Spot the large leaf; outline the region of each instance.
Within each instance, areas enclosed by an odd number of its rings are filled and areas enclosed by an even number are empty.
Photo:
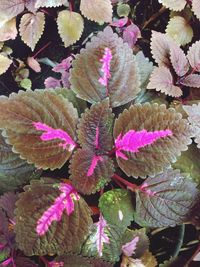
[[[78,138],[80,143],[82,147],[88,147],[92,149],[95,149],[95,143],[98,143],[98,149],[103,152],[111,150],[113,146],[113,139],[112,135],[113,123],[113,119],[114,115],[111,108],[109,108],[109,103],[108,99],[107,99],[99,103],[95,104],[94,104],[91,108],[86,110],[82,116],[80,122],[78,126]],[[97,135],[98,132],[98,137]]]
[[[74,200],[74,211],[69,215],[65,212],[63,213],[60,221],[55,221],[49,226],[49,230],[43,235],[41,236],[37,234],[36,229],[37,223],[47,209],[52,206],[56,198],[60,195],[59,184],[55,185],[55,181],[45,180],[39,181],[32,181],[31,184],[24,188],[25,191],[19,195],[19,199],[16,204],[17,207],[15,211],[16,215],[16,225],[15,229],[18,246],[27,255],[63,254],[65,252],[70,252],[79,249],[85,237],[87,236],[92,220],[90,216],[91,212],[85,201],[81,198],[77,201]]]
[[[73,12],[66,10],[62,10],[64,11],[59,12],[57,20],[58,30],[63,42],[64,42],[64,46],[67,47],[73,44],[80,39],[81,36],[84,28],[84,22],[82,17],[79,13]]]
[[[124,110],[115,121],[114,130],[114,136],[115,140],[121,133],[123,135],[130,130],[140,131],[144,129],[148,131],[171,130],[172,134],[173,135],[158,139],[157,141],[150,145],[142,148],[136,153],[124,152],[129,160],[125,160],[121,158],[117,158],[117,161],[120,167],[128,176],[141,177],[145,177],[148,175],[154,175],[163,171],[163,169],[169,167],[171,162],[175,162],[177,156],[181,155],[181,151],[187,150],[187,145],[191,144],[191,137],[192,135],[191,128],[186,120],[182,119],[182,116],[173,109],[166,109],[166,105],[162,105],[146,103],[142,105],[140,104],[132,105],[128,110]]]
[[[198,74],[191,74],[187,76],[181,81],[182,84],[190,87],[196,88],[200,88],[200,75]]]
[[[74,154],[70,162],[70,174],[71,172],[70,179],[72,180],[72,184],[74,185],[76,189],[84,194],[89,194],[94,193],[102,188],[110,181],[110,177],[113,175],[114,171],[114,165],[112,160],[108,156],[104,155],[101,156],[102,160],[98,160],[93,172],[90,176],[88,173],[88,169],[89,170],[92,163],[92,161],[95,155],[94,151],[88,148],[84,148],[82,149],[78,149]]]
[[[127,44],[124,44],[122,39],[115,35],[110,27],[106,27],[103,32],[99,32],[97,36],[92,38],[91,42],[86,44],[86,48],[81,50],[81,52],[72,63],[73,68],[71,72],[70,79],[73,91],[81,98],[86,100],[91,103],[99,102],[109,96],[110,100],[110,105],[113,107],[119,106],[128,102],[135,98],[140,89],[138,84],[137,69],[133,58],[132,51]],[[106,87],[98,81],[101,76],[102,62],[106,47],[111,51],[112,57],[110,64],[110,70],[111,76]]]
[[[68,0],[36,0],[35,6],[36,8],[43,7],[57,7],[62,5],[66,5],[68,4]]]
[[[6,21],[0,25],[0,41],[6,41],[12,39],[14,40],[17,36],[18,31],[17,33],[16,22],[16,18],[12,18],[11,20]]]
[[[182,11],[180,10],[184,9],[185,6],[187,2],[186,0],[175,0],[177,1],[171,0],[162,0],[162,4],[168,8],[175,11]]]
[[[12,60],[5,56],[1,54],[0,55],[0,75],[6,72],[12,63]]]
[[[163,227],[174,226],[183,222],[187,221],[187,216],[197,197],[198,192],[194,183],[182,174],[181,174],[179,170],[174,170],[170,169],[163,173],[153,178],[147,178],[143,184],[141,188],[143,188],[142,190],[136,191],[136,208],[134,218],[137,223],[142,226],[149,227]]]
[[[111,22],[112,20],[112,7],[111,0],[95,0],[95,2],[92,0],[81,0],[80,7],[80,9],[83,15],[90,20],[91,20],[95,21],[99,23],[106,22]]]
[[[12,146],[9,145],[5,143],[4,139],[0,133],[0,160],[1,158],[0,165],[0,193],[9,191],[10,190],[16,189],[18,186],[27,182],[33,178],[39,177],[41,171],[35,169],[33,165],[29,165],[25,160],[20,159],[19,155],[16,154],[12,152]]]
[[[173,77],[170,71],[167,67],[162,66],[160,67],[155,67],[151,75],[150,80],[150,81],[147,86],[147,89],[156,89],[156,91],[159,91],[173,97],[179,97],[182,95],[182,91],[179,87],[174,85],[173,82]]]
[[[192,9],[197,18],[200,19],[200,2],[197,0],[193,0],[192,3]]]
[[[7,20],[11,19],[11,18],[15,17],[23,11],[25,7],[25,1],[21,0],[12,0],[6,1],[8,0],[0,0],[0,14],[4,14],[2,15],[6,16]]]
[[[197,147],[200,148],[200,103],[196,104],[191,105],[193,106],[185,105],[183,107],[184,111],[187,113],[189,122],[190,122],[193,128],[193,130],[195,138],[195,142],[197,143]]]
[[[75,140],[75,131],[78,118],[77,111],[70,102],[69,102],[61,96],[50,90],[39,90],[33,91],[29,90],[26,92],[20,91],[18,94],[12,93],[9,98],[2,96],[0,99],[0,128],[5,129],[4,134],[6,137],[7,142],[13,145],[13,150],[30,163],[34,163],[36,167],[46,169],[53,169],[62,167],[63,165],[70,156],[72,152],[69,146],[65,147],[65,143],[61,143],[62,139],[59,138],[59,134],[68,135],[71,139]],[[42,126],[50,129],[50,134],[42,132],[46,130],[40,130],[34,125]],[[52,134],[54,130],[58,137],[53,138]]]
[[[24,14],[21,19],[20,24],[20,33],[21,37],[25,44],[27,44],[32,50],[33,51],[37,43],[41,37],[43,33],[44,29],[45,21],[45,17],[44,13],[40,12],[35,13],[37,14],[28,13]]]
[[[55,258],[55,262],[62,262],[64,263],[63,267],[111,267],[114,266],[110,263],[104,261],[100,259],[90,258],[84,257],[80,255],[63,255],[65,256],[60,256]]]
[[[133,219],[133,214],[134,210],[130,192],[129,191],[121,189],[114,189],[116,190],[111,190],[106,192],[100,197],[99,202],[99,207],[103,215],[107,222],[113,225],[117,225],[119,227],[124,229],[125,230],[130,224]]]

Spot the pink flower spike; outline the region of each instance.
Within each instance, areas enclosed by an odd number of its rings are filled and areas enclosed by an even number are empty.
[[[95,155],[94,155],[90,166],[88,170],[87,175],[88,177],[92,175],[93,174],[96,167],[98,163],[98,161],[103,161],[103,157]]]
[[[110,65],[112,58],[112,54],[111,50],[107,47],[106,46],[104,53],[103,58],[99,59],[101,60],[99,61],[103,63],[101,70],[103,74],[103,75],[104,76],[99,78],[99,82],[103,85],[107,87],[106,88],[108,87],[108,81],[111,77],[110,69]],[[107,91],[107,97],[108,95],[108,89]]]
[[[122,158],[126,161],[128,159],[126,155],[120,150],[122,150],[126,152],[130,152],[134,153],[139,152],[139,148],[141,148],[154,143],[156,141],[161,138],[167,137],[172,135],[172,131],[167,129],[168,130],[163,130],[151,132],[147,132],[145,129],[137,132],[134,130],[130,130],[122,136],[121,132],[115,141],[116,155],[117,158]]]
[[[61,129],[53,129],[53,128],[49,126],[44,123],[38,122],[33,122],[34,127],[38,130],[40,131],[44,131],[46,133],[41,134],[40,138],[41,138],[42,141],[47,141],[51,140],[58,139],[62,140],[63,142],[58,145],[63,147],[63,149],[67,149],[70,151],[72,151],[76,146],[76,144],[68,134],[68,133]]]
[[[133,253],[134,255],[135,253],[136,247],[139,240],[139,239],[138,235],[137,237],[133,238],[133,240],[129,242],[122,246],[122,250],[123,254],[129,257],[131,257]]]
[[[81,198],[80,197],[76,191],[70,184],[66,184],[62,183],[59,187],[59,189],[61,193],[55,200],[53,205],[45,211],[41,217],[37,222],[36,232],[40,235],[40,236],[45,234],[48,230],[53,221],[60,221],[62,217],[62,215],[65,209],[68,216],[74,211],[74,200],[78,200]]]
[[[95,224],[97,228],[96,240],[97,248],[99,256],[100,257],[102,256],[103,244],[106,243],[110,243],[109,237],[108,236],[105,232],[105,227],[107,226],[107,222],[106,221],[103,217],[101,213],[100,212],[99,222],[95,223]]]

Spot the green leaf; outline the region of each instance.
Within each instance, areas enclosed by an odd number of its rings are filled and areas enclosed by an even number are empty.
[[[133,56],[131,48],[120,38],[112,31],[111,27],[106,27],[103,32],[99,32],[98,35],[92,38],[90,43],[88,42],[85,49],[82,49],[80,54],[76,56],[76,58],[72,64],[73,67],[70,76],[70,81],[72,85],[72,90],[76,93],[78,97],[88,101],[88,102],[93,103],[99,102],[107,97],[107,90],[110,101],[110,105],[114,107],[122,105],[134,99],[140,90],[139,85],[137,69]],[[112,58],[110,66],[111,77],[108,82],[108,89],[98,81],[101,76],[102,62],[99,60],[103,57],[106,47],[110,49],[112,54]]]
[[[75,134],[78,117],[77,111],[70,102],[57,94],[52,90],[37,90],[33,91],[29,90],[25,92],[21,91],[17,94],[15,93],[11,94],[9,98],[2,96],[0,98],[0,128],[5,129],[4,134],[6,137],[6,141],[13,146],[13,151],[20,154],[21,158],[26,159],[30,163],[34,163],[37,168],[50,169],[52,170],[57,168],[61,168],[68,159],[72,152],[60,146],[60,140],[56,139],[48,141],[43,141],[41,138],[41,132],[34,127],[33,122],[39,122],[43,123],[55,129],[61,129],[67,132],[72,139],[75,140]]]
[[[132,201],[131,193],[127,190],[123,189],[115,189],[106,192],[100,197],[99,202],[99,207],[103,215],[107,222],[113,225],[116,225],[121,228],[125,230],[130,224],[133,219],[134,209]]]
[[[90,167],[94,154],[94,153],[91,149],[87,148],[82,148],[84,149],[79,149],[74,153],[70,162],[69,172],[71,173],[70,178],[75,188],[80,192],[84,194],[89,194],[94,193],[98,191],[102,188],[110,181],[110,177],[113,175],[114,171],[114,167],[113,160],[111,159],[107,156],[102,156],[103,160],[98,162],[93,174],[91,176],[87,176],[87,173]]]
[[[83,15],[88,19],[99,23],[106,22],[111,22],[112,20],[112,7],[111,0],[95,0],[95,2],[92,0],[81,0],[80,6],[80,10]]]
[[[122,243],[123,245],[127,243],[132,241],[135,237],[139,237],[139,241],[137,242],[136,249],[134,254],[134,258],[138,258],[142,257],[146,250],[147,251],[149,248],[149,239],[147,235],[146,234],[146,230],[143,228],[142,228],[138,230],[133,230],[127,229],[123,235],[122,238]]]
[[[35,13],[37,14],[28,13],[24,14],[21,19],[20,23],[20,27],[19,29],[20,35],[24,43],[28,45],[31,49],[32,51],[34,50],[36,45],[41,37],[43,33],[45,24],[45,17],[44,13],[40,12]]]
[[[60,194],[60,192],[58,188],[59,184],[55,184],[55,180],[44,179],[39,181],[32,181],[30,185],[25,186],[25,191],[19,195],[19,199],[16,204],[17,207],[15,211],[16,217],[16,225],[15,229],[18,246],[26,255],[31,256],[31,255],[60,254],[79,250],[85,238],[89,232],[89,228],[92,223],[91,212],[85,201],[81,197],[78,201],[74,201],[75,207],[74,212],[68,216],[66,212],[64,212],[60,221],[55,221],[49,226],[49,230],[43,235],[39,236],[36,231],[37,222],[48,208],[53,204],[55,200]]]
[[[113,121],[114,115],[111,108],[109,108],[109,100],[107,99],[99,103],[92,105],[91,108],[86,110],[82,116],[80,122],[78,126],[78,136],[79,142],[82,147],[88,147],[92,149],[95,149],[95,143],[97,128],[98,130],[98,136],[99,150],[105,153],[107,151],[111,150],[113,146],[113,139],[112,135],[113,125]]]
[[[100,259],[90,258],[84,257],[80,255],[63,255],[65,256],[60,256],[55,258],[55,262],[63,262],[64,264],[64,266],[62,267],[112,267],[113,265]]]
[[[82,17],[79,13],[66,10],[62,10],[64,11],[59,12],[57,20],[58,30],[59,33],[61,38],[64,43],[64,46],[67,47],[73,44],[80,39],[81,36],[84,28],[84,21]]]
[[[0,193],[1,193],[9,191],[16,189],[19,185],[26,183],[30,180],[34,178],[35,179],[40,176],[41,172],[41,171],[37,170],[36,172],[35,166],[27,164],[27,162],[21,159],[20,159],[19,155],[16,154],[12,152],[12,146],[9,145],[5,143],[4,139],[0,133],[0,160],[1,158],[0,165]]]
[[[157,176],[153,178],[147,178],[143,184],[143,190],[136,191],[136,208],[134,218],[137,223],[142,226],[147,227],[166,227],[170,226],[172,227],[178,224],[181,224],[186,221],[190,210],[194,203],[197,198],[198,192],[194,183],[182,174],[181,174],[179,170],[175,170],[169,169],[162,174]]]
[[[186,120],[182,119],[181,114],[176,112],[175,110],[171,108],[167,109],[165,105],[164,105],[146,103],[142,105],[140,104],[132,105],[128,110],[124,110],[115,121],[114,130],[114,138],[116,139],[120,133],[124,134],[130,130],[140,131],[144,129],[148,131],[164,130],[168,129],[172,131],[172,136],[161,138],[151,145],[146,146],[135,153],[127,152],[126,153],[128,160],[117,158],[118,166],[129,176],[140,177],[144,178],[148,175],[153,176],[156,174],[161,173],[165,168],[170,167],[171,163],[175,162],[177,157],[180,156],[181,152],[187,150],[187,146],[191,143],[191,139],[192,133],[191,128]]]
[[[173,168],[180,169],[182,173],[183,172],[189,174],[189,175],[196,183],[200,184],[200,150],[195,146],[197,145],[193,144],[191,145],[190,145],[187,151],[183,152],[176,162],[173,164]]]
[[[31,89],[32,85],[32,81],[30,79],[26,78],[24,79],[20,82],[20,86],[25,89],[27,89],[25,90]]]
[[[107,261],[112,262],[117,262],[121,253],[121,232],[116,226],[110,225],[109,224],[104,228],[104,232],[109,238],[109,243],[104,243],[102,252],[102,256],[101,258]],[[97,242],[97,228],[95,224],[94,224],[90,231],[90,234],[87,239],[82,248],[81,253],[83,256],[90,257],[98,257]]]

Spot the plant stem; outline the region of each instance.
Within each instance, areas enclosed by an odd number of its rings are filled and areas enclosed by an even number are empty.
[[[159,11],[151,16],[144,24],[142,28],[142,30],[146,28],[150,23],[156,19],[161,15],[167,10],[165,7],[161,7]]]
[[[175,249],[174,253],[172,255],[173,258],[176,258],[179,254],[180,250],[182,246],[185,232],[185,224],[182,224],[179,228],[178,242]]]
[[[112,177],[113,180],[116,180],[127,186],[129,188],[134,191],[135,190],[140,188],[138,186],[134,184],[129,182],[118,175],[116,174],[115,173]]]
[[[69,8],[70,12],[73,12],[74,8],[74,5],[73,0],[70,0],[69,3]]]
[[[186,262],[185,266],[189,266],[189,265],[193,260],[195,257],[200,251],[200,243],[197,248],[189,260]]]
[[[51,43],[51,41],[50,41],[46,44],[36,52],[33,56],[33,58],[36,58],[38,55],[39,54],[48,47]]]
[[[40,259],[45,265],[47,267],[49,266],[49,262],[47,261],[45,257],[41,256],[39,257]]]

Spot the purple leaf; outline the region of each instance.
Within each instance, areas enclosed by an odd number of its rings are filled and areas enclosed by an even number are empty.
[[[5,212],[6,210],[7,215],[9,218],[11,222],[13,222],[12,219],[14,218],[14,214],[15,204],[18,198],[16,194],[12,192],[7,192],[9,193],[6,193],[0,197],[0,206]]]
[[[103,161],[103,157],[95,155],[94,155],[92,159],[92,161],[87,173],[87,175],[88,177],[92,175],[93,174],[96,167],[98,163],[98,161]]]
[[[46,89],[47,87],[47,89],[52,88],[61,87],[60,79],[59,81],[58,79],[51,77],[47,77],[49,78],[45,79],[44,84]]]
[[[126,25],[128,21],[128,17],[125,17],[114,21],[111,23],[109,24],[112,26],[120,28],[125,26]]]
[[[103,63],[101,70],[103,74],[103,75],[104,76],[99,78],[99,82],[103,85],[107,87],[108,85],[108,81],[111,77],[110,70],[110,63],[112,59],[112,54],[111,50],[107,47],[106,46],[104,53],[103,58],[99,59],[101,60],[99,61]],[[108,92],[107,90],[107,94],[108,96]]]
[[[106,221],[103,217],[101,213],[100,215],[99,220],[99,222],[95,223],[95,224],[97,228],[97,239],[96,241],[98,253],[101,258],[102,254],[103,246],[104,243],[108,243],[109,245],[110,241],[109,238],[105,232],[104,233],[105,229],[106,225],[107,227],[107,223]]]
[[[47,141],[57,139],[64,141],[59,144],[59,146],[62,146],[64,150],[65,149],[67,148],[67,150],[71,151],[76,147],[76,143],[73,140],[68,134],[68,133],[61,129],[54,129],[51,127],[43,123],[39,122],[33,122],[34,127],[38,130],[44,131],[44,132],[40,137],[42,141]]]
[[[126,28],[123,32],[123,39],[127,44],[128,42],[129,47],[132,48],[133,48],[133,47],[137,41],[137,39],[141,37],[141,33],[140,30],[137,25],[133,24],[132,24],[127,27]]]
[[[58,73],[62,73],[66,71],[68,71],[71,66],[71,63],[73,59],[72,56],[69,56],[69,57],[63,60],[62,61],[62,62],[58,64],[52,69],[53,71]]]
[[[60,185],[59,189],[61,193],[55,200],[53,205],[47,210],[43,213],[42,217],[38,220],[37,224],[36,231],[39,235],[43,235],[47,232],[49,227],[52,223],[54,221],[60,221],[64,210],[66,210],[67,215],[69,216],[74,210],[74,204],[73,200],[79,200],[80,198],[78,194],[74,188],[69,184],[64,184],[64,183]]]
[[[135,237],[134,237],[132,241],[129,242],[122,246],[122,250],[123,254],[129,257],[133,256],[131,255],[135,253],[136,247],[139,240],[139,237],[137,236]]]
[[[139,152],[139,148],[146,147],[144,146],[149,145],[153,143],[158,139],[162,137],[170,136],[172,135],[172,131],[167,129],[168,130],[163,130],[151,132],[147,132],[145,129],[137,132],[133,130],[129,130],[122,138],[122,134],[119,134],[119,135],[115,141],[116,152],[116,156],[119,158],[120,157],[126,160],[128,159],[126,155],[121,152],[121,150],[136,153],[134,152]]]

